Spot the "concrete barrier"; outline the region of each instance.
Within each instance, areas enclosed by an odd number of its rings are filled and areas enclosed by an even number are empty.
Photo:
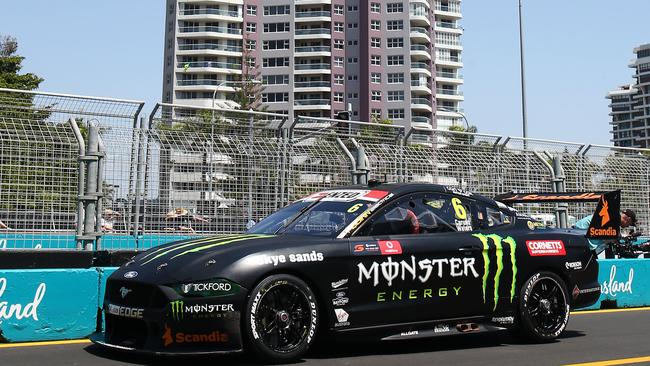
[[[117,269],[113,267],[94,267],[86,269],[45,269],[23,270],[0,270],[0,342],[12,342],[57,340],[83,338],[94,332],[97,326],[97,313],[102,304],[107,278]],[[603,290],[600,299],[591,309],[597,309],[602,306],[633,307],[650,306],[650,259],[623,259],[621,260],[599,260],[600,268],[599,281]]]

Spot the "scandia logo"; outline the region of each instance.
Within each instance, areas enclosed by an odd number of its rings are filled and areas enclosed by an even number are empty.
[[[512,268],[512,279],[510,289],[510,302],[512,302],[514,298],[517,272],[517,266],[515,254],[516,244],[515,240],[509,236],[504,239],[500,236],[495,234],[486,235],[482,234],[473,234],[473,236],[479,239],[483,245],[483,249],[482,253],[484,261],[484,273],[482,278],[483,282],[483,297],[484,303],[487,303],[486,296],[487,281],[490,274],[490,260],[488,251],[490,247],[489,242],[492,241],[495,247],[496,263],[496,271],[494,277],[494,309],[495,311],[498,303],[499,296],[500,278],[504,267],[503,260],[503,243],[508,244],[510,251],[510,260]]]

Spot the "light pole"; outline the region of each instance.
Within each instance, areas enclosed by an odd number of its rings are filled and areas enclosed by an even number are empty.
[[[456,111],[446,107],[438,106],[437,109],[443,111],[448,112],[455,113],[461,116],[465,122],[466,126],[466,130],[468,133],[470,129],[470,125],[465,115],[461,112]]]
[[[524,46],[523,32],[522,9],[522,0],[519,0],[519,28],[520,50],[520,61],[521,83],[522,114],[523,132],[523,137],[527,139],[527,118],[526,105],[525,82],[524,54]],[[526,143],[524,139],[524,148]]]

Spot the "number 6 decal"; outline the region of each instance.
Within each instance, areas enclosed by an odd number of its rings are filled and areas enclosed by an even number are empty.
[[[452,205],[454,209],[455,213],[455,217],[460,220],[464,220],[467,219],[467,215],[466,210],[462,203],[460,199],[456,197],[455,197],[451,199]]]

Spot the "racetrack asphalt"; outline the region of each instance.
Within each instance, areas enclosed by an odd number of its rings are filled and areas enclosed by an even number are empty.
[[[566,331],[557,341],[546,344],[530,344],[520,341],[506,332],[463,335],[414,340],[357,343],[353,342],[330,342],[318,344],[299,365],[370,365],[374,366],[393,365],[493,365],[553,365],[576,364],[597,361],[614,361],[606,365],[650,363],[650,308],[628,311],[573,313]],[[97,365],[170,365],[176,366],[227,365],[241,365],[256,364],[255,360],[246,355],[185,357],[165,357],[135,356],[127,354],[110,352],[86,342],[72,344],[20,346],[4,345],[0,349],[0,365],[22,366]]]

